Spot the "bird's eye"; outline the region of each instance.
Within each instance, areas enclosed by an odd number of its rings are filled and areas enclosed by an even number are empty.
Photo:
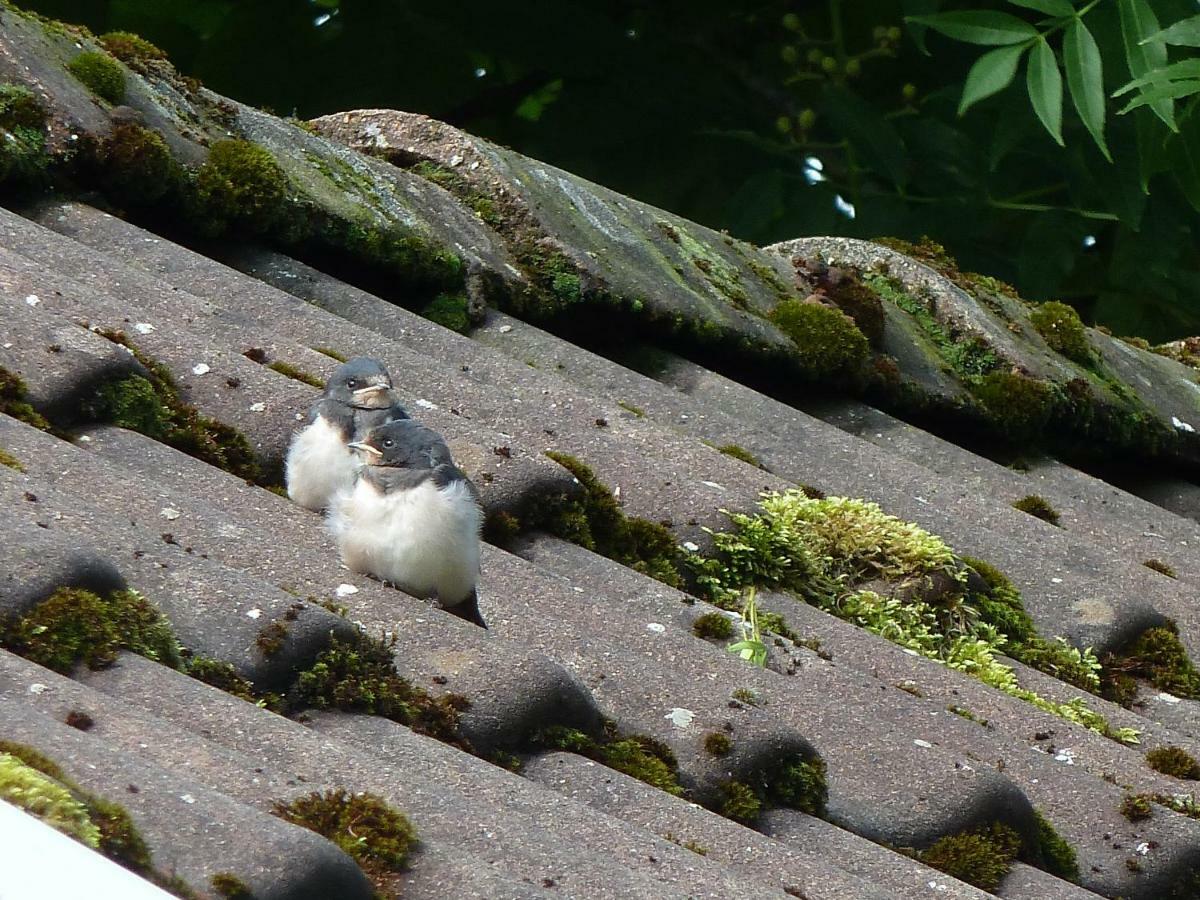
[[[394,440],[390,439],[385,439],[382,443],[385,448],[392,448],[395,444]]]
[[[355,379],[351,379],[347,381],[347,386],[351,389],[355,389],[359,382]]]

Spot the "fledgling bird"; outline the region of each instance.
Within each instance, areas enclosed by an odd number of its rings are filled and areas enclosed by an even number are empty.
[[[393,390],[390,376],[385,366],[377,360],[360,357],[348,361],[336,369],[324,388],[321,399],[311,409],[306,426],[294,436],[287,454],[285,479],[289,499],[306,508],[318,511],[326,507],[337,491],[352,487],[363,461],[349,447],[350,443],[362,437],[374,426],[408,418]]]
[[[483,517],[477,488],[453,462],[448,446],[436,432],[409,419],[377,426],[362,440],[349,445],[364,456],[366,464],[351,489],[339,491],[330,504],[327,521],[337,540],[344,562],[351,570],[371,574],[421,599],[435,599],[443,609],[486,628],[479,612],[476,587],[480,570],[480,535]]]

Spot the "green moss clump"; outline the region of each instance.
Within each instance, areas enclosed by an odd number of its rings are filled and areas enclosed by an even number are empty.
[[[410,727],[414,730],[450,743],[462,743],[457,734],[458,723],[467,704],[466,698],[451,693],[437,699],[396,673],[392,648],[395,643],[360,635],[350,640],[333,639],[329,648],[321,653],[309,668],[299,673],[294,687],[295,701],[301,705],[356,711],[382,716]]]
[[[1093,360],[1091,348],[1088,342],[1084,326],[1076,310],[1066,304],[1054,300],[1039,305],[1030,313],[1030,320],[1034,327],[1052,349],[1075,362],[1089,366]]]
[[[20,472],[25,472],[25,468],[18,458],[0,447],[0,465],[2,465]]]
[[[867,339],[871,347],[878,349],[883,345],[885,318],[881,299],[853,271],[840,269],[826,269],[823,277],[818,280],[818,285],[828,298],[843,312],[852,318],[859,329]]]
[[[762,801],[753,789],[741,782],[731,779],[722,785],[717,810],[720,814],[734,821],[751,826],[756,823],[762,811]]]
[[[815,380],[855,377],[861,374],[869,355],[868,341],[851,318],[840,311],[819,304],[795,300],[787,300],[777,305],[770,313],[770,320],[795,343],[798,349],[796,359],[803,374]]]
[[[366,792],[352,794],[343,788],[322,793],[315,792],[286,803],[276,802],[272,811],[284,820],[308,829],[330,840],[358,862],[363,869],[377,881],[389,874],[403,870],[416,843],[416,832],[410,820],[380,796]]]
[[[545,455],[566,468],[583,485],[584,495],[580,503],[546,504],[538,524],[560,537],[578,544],[673,587],[680,587],[679,556],[674,537],[665,526],[639,518],[626,516],[608,487],[601,482],[587,465],[573,456],[555,451],[547,451]]]
[[[923,863],[986,891],[993,892],[1009,872],[1021,849],[1021,838],[1010,826],[997,822],[987,827],[941,838],[917,856]]]
[[[132,122],[117,122],[101,146],[98,155],[100,170],[99,179],[108,193],[119,202],[144,207],[157,203],[165,197],[181,195],[186,177],[183,169],[173,157],[165,140],[157,132]]]
[[[1078,882],[1079,872],[1076,853],[1069,843],[1059,835],[1054,827],[1039,811],[1035,810],[1034,814],[1036,830],[1036,848],[1041,858],[1043,868],[1051,874],[1068,881]]]
[[[344,354],[332,348],[320,346],[310,348],[315,351],[342,363],[348,362],[348,357]]]
[[[146,370],[146,376],[132,375],[102,385],[93,397],[83,404],[85,411],[95,419],[135,430],[250,482],[264,483],[265,477],[247,439],[236,429],[201,414],[192,406],[183,401],[171,372],[164,366],[144,354],[120,331],[101,331],[102,336],[129,349]]]
[[[99,848],[100,838],[99,830],[92,821],[87,809],[69,790],[52,778],[31,767],[13,755],[0,752],[0,799],[8,802],[41,820],[46,824],[94,849]]]
[[[231,872],[221,872],[213,875],[210,882],[216,894],[228,900],[254,900],[254,896],[248,885]]]
[[[721,732],[712,732],[704,736],[703,744],[706,752],[714,756],[726,756],[732,751],[733,745],[732,739],[726,734]]]
[[[211,145],[208,158],[198,171],[195,182],[196,195],[205,229],[212,233],[219,233],[229,227],[240,227],[255,233],[270,232],[285,224],[288,214],[288,179],[272,154],[265,148],[244,140],[224,140]]]
[[[1052,525],[1059,526],[1060,520],[1060,515],[1046,499],[1038,495],[1028,495],[1010,504],[1013,508],[1045,521]]]
[[[1121,802],[1119,809],[1123,816],[1132,822],[1142,821],[1151,818],[1153,811],[1149,795],[1126,795]]]
[[[760,469],[765,468],[756,456],[739,445],[733,444],[727,444],[716,448],[719,452],[723,454],[754,466]]]
[[[138,71],[145,71],[145,63],[155,60],[164,60],[168,57],[160,48],[136,34],[128,32],[114,31],[99,36],[98,41],[111,55]]]
[[[1200,763],[1190,754],[1181,748],[1174,746],[1163,746],[1151,750],[1146,753],[1147,764],[1156,771],[1178,778],[1188,780],[1200,780]]]
[[[83,51],[67,64],[67,69],[95,95],[113,105],[121,104],[125,98],[126,87],[124,70],[109,54],[98,51]]]
[[[470,326],[470,320],[468,314],[468,299],[466,295],[461,293],[441,293],[431,302],[421,309],[420,315],[429,320],[461,334],[466,333]]]
[[[0,83],[0,183],[13,182],[26,185],[41,181],[49,160],[46,148],[45,111],[36,95],[25,86],[11,83]]]
[[[485,541],[494,545],[504,547],[510,545],[515,538],[521,533],[522,526],[519,517],[505,510],[490,509],[485,518],[482,535]]]
[[[27,388],[23,380],[14,373],[0,367],[0,412],[43,431],[51,431],[51,424],[27,402]]]
[[[996,429],[1007,434],[1012,439],[1019,440],[1037,437],[1050,422],[1056,407],[1056,394],[1051,385],[1015,371],[991,371],[972,385],[973,392]]]
[[[769,798],[778,804],[800,810],[814,816],[823,815],[827,798],[826,765],[821,757],[805,758],[796,757],[778,768],[769,778],[767,792]]]
[[[277,360],[267,364],[267,368],[294,380],[322,390],[325,386],[322,380],[299,368],[289,363]]]
[[[734,631],[733,622],[728,616],[715,612],[710,612],[699,616],[692,624],[693,633],[700,638],[722,640],[731,638]]]
[[[179,646],[168,623],[147,601],[134,591],[117,591],[105,598],[80,588],[60,588],[25,615],[0,623],[0,646],[55,671],[66,674],[81,662],[94,670],[111,664],[121,650],[129,650],[176,668],[181,664]]]
[[[1177,577],[1175,570],[1169,564],[1157,559],[1152,558],[1143,561],[1142,565],[1168,577],[1173,578]]]
[[[1128,703],[1136,689],[1132,679],[1144,679],[1161,690],[1186,699],[1200,699],[1200,674],[1189,658],[1173,622],[1165,626],[1148,629],[1121,651],[1107,654],[1101,659],[1103,696],[1116,702]]]
[[[678,779],[678,764],[673,754],[665,744],[643,735],[624,736],[618,731],[614,723],[606,722],[602,736],[594,737],[580,730],[561,726],[551,726],[536,733],[530,741],[535,747],[575,753],[594,760],[677,797],[685,793]]]

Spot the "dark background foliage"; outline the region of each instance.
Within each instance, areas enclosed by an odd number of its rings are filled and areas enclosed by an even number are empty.
[[[1173,134],[1145,107],[1120,116],[1121,100],[1107,101],[1107,140],[1114,162],[1105,161],[1069,103],[1063,118],[1064,148],[1055,143],[1031,111],[1023,65],[1012,85],[958,117],[956,112],[966,73],[985,48],[905,26],[904,17],[948,9],[1002,10],[1036,24],[1047,18],[1019,2],[912,0],[738,3],[698,0],[414,4],[374,0],[109,0],[40,0],[27,4],[39,12],[104,31],[133,30],[162,47],[181,70],[220,92],[284,115],[311,116],[357,107],[391,107],[427,114],[757,244],[813,233],[936,239],[957,256],[962,266],[1009,280],[1031,299],[1062,299],[1116,332],[1163,340],[1200,331],[1200,168],[1189,165],[1192,150],[1200,155],[1200,116],[1191,115],[1196,96],[1176,102],[1180,134]],[[1197,12],[1187,0],[1075,0],[1101,49],[1106,95],[1131,79],[1121,41],[1119,3],[1142,3],[1166,26]],[[1173,61],[1194,51],[1170,48]]]

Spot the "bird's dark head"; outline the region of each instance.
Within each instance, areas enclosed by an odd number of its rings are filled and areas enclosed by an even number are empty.
[[[430,470],[440,465],[452,462],[450,451],[438,433],[410,419],[404,419],[377,426],[372,429],[362,441],[350,443],[349,447],[361,453],[368,465],[386,467]]]
[[[326,385],[323,396],[350,406],[368,409],[384,409],[398,404],[398,399],[392,389],[392,382],[386,367],[379,361],[371,358],[359,357],[350,360],[337,368]]]

